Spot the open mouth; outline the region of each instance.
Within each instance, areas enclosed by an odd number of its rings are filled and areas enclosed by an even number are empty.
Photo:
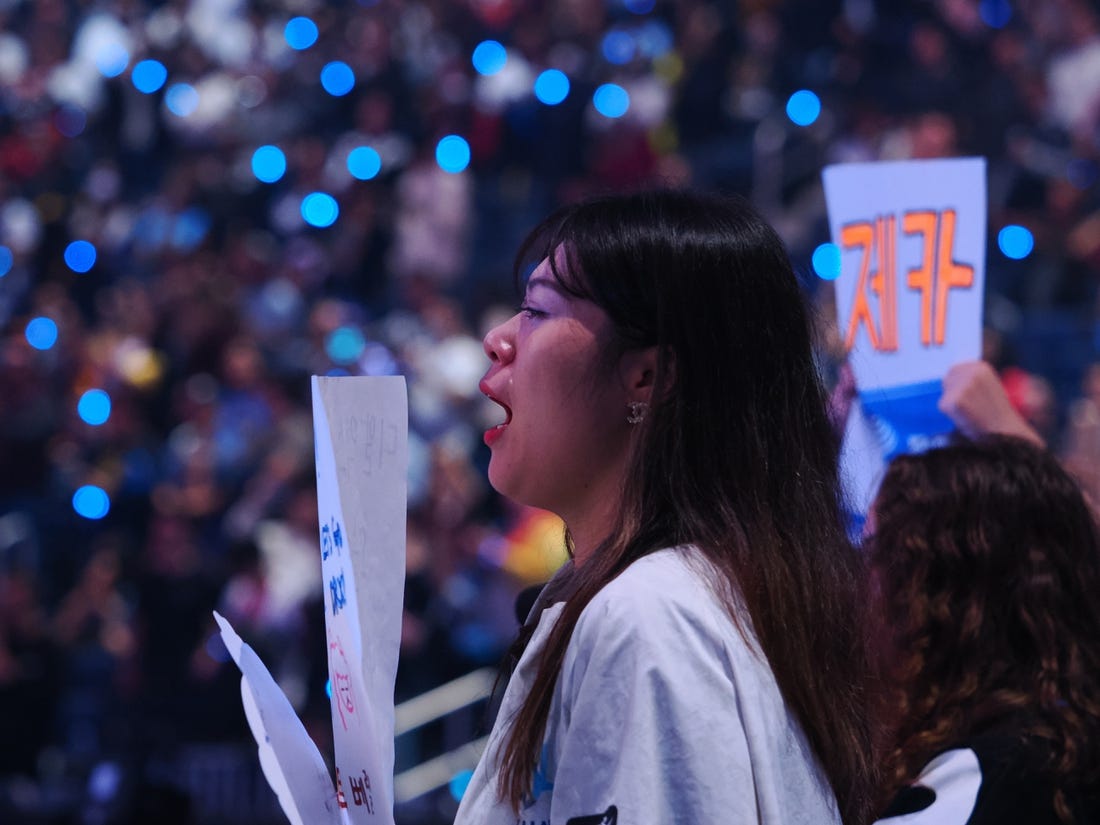
[[[508,404],[496,397],[489,389],[484,380],[479,384],[479,388],[484,395],[503,409],[505,413],[505,420],[485,431],[484,438],[486,444],[490,446],[501,435],[512,419],[512,411]]]

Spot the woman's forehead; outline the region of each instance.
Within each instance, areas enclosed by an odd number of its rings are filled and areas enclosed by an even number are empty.
[[[528,293],[538,289],[548,289],[565,296],[565,291],[558,277],[562,272],[561,263],[555,260],[555,265],[559,267],[556,273],[552,267],[549,258],[544,258],[530,273],[526,282],[526,289]]]
[[[576,267],[566,249],[564,244],[560,244],[553,250],[551,262],[551,256],[544,257],[529,273],[526,280],[526,288],[529,290],[535,286],[543,286],[554,290],[565,297],[577,296],[577,291],[584,291],[584,285],[577,276]]]

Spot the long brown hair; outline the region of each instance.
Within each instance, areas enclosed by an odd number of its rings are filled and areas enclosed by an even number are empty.
[[[887,791],[892,792],[914,780],[930,758],[954,743],[1007,722],[1025,740],[1036,740],[1050,756],[1043,769],[1056,790],[1052,804],[1063,821],[1072,821],[1065,791],[1100,785],[1100,646],[1100,544],[1093,515],[1076,484],[1049,453],[1017,438],[992,437],[895,459],[885,476],[874,509],[873,565],[883,611],[894,634],[889,647],[893,682],[890,705],[897,724],[887,760]]]
[[[774,231],[743,202],[680,192],[654,192],[600,199],[565,208],[536,228],[522,249],[516,267],[562,248],[567,260],[553,272],[563,288],[602,307],[612,319],[618,350],[656,345],[659,357],[652,407],[638,435],[617,520],[599,549],[575,572],[576,586],[543,650],[533,687],[516,716],[502,756],[499,792],[518,809],[529,791],[545,731],[552,696],[574,625],[592,597],[635,560],[660,548],[694,543],[723,575],[715,590],[724,594],[730,615],[737,623],[735,600],[740,597],[786,701],[798,719],[833,788],[845,822],[859,824],[868,818],[876,773],[871,720],[866,710],[870,678],[862,560],[846,538],[841,515],[836,446],[812,352],[810,316],[785,251]]]

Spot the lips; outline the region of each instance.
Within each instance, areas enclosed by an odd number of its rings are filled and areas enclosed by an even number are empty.
[[[487,446],[492,446],[495,441],[499,438],[512,420],[512,410],[507,404],[495,396],[489,388],[487,382],[483,379],[479,384],[480,391],[489,399],[504,409],[505,413],[505,420],[501,423],[485,431],[483,439]]]

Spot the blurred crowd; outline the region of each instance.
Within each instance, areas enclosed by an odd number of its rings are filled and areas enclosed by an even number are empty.
[[[814,276],[810,255],[828,236],[819,171],[830,162],[983,154],[989,161],[986,357],[1002,370],[1010,398],[1100,499],[1100,376],[1096,294],[1100,244],[1100,17],[1087,0],[744,0],[736,3],[699,0],[266,0],[0,0],[0,743],[0,822],[172,821],[154,803],[183,821],[215,821],[188,804],[179,761],[190,745],[247,742],[236,671],[215,636],[211,610],[221,610],[265,659],[321,744],[330,735],[309,397],[309,375],[405,374],[410,400],[408,567],[398,701],[501,657],[516,627],[512,601],[523,585],[544,580],[564,556],[560,522],[502,501],[487,487],[481,431],[495,419],[475,387],[485,365],[479,338],[515,301],[510,261],[527,228],[557,204],[594,192],[661,183],[747,194],[784,235],[808,291],[827,310],[831,288]],[[308,224],[298,206],[314,190],[334,196],[340,216],[327,228]],[[446,172],[435,159],[440,138],[462,135],[472,155],[465,171]],[[262,144],[281,147],[287,171],[271,184],[256,178],[251,157]],[[1001,254],[996,232],[1010,222],[1030,229],[1035,249],[1020,259]],[[552,67],[569,77],[569,95],[552,106],[533,95],[535,76]],[[788,119],[785,102],[800,88],[820,96],[822,115],[805,127]],[[630,94],[626,114],[612,118],[593,108],[593,91],[613,82]],[[476,44],[489,38],[508,48],[503,69],[481,75],[470,61]],[[352,68],[355,87],[338,97],[321,88],[321,67],[336,59]],[[73,494],[87,484],[107,492],[110,511],[96,519],[75,512]],[[78,400],[91,388],[110,395],[110,416],[94,425],[78,415]],[[377,151],[381,170],[365,181],[348,173],[347,154],[361,145]],[[148,94],[130,76],[141,59],[162,62],[168,83]],[[293,49],[283,32],[299,14],[316,22],[317,42]],[[32,346],[25,329],[38,316],[56,323],[56,343]],[[94,264],[72,266],[63,253],[77,239],[94,245]],[[842,356],[824,335],[821,362],[834,367]],[[169,98],[185,82],[195,96],[182,108]],[[399,760],[435,755],[415,746]]]

